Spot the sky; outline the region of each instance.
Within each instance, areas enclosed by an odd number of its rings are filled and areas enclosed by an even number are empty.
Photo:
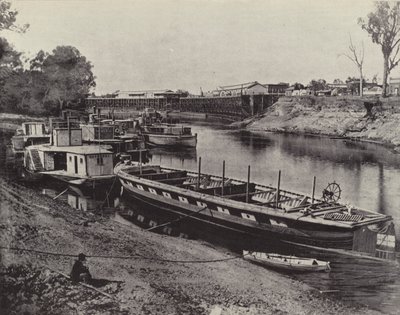
[[[221,86],[256,81],[263,83],[294,82],[308,83],[313,79],[324,79],[330,82],[337,78],[344,80],[349,76],[358,76],[358,71],[355,65],[342,54],[348,53],[349,36],[357,47],[364,43],[365,50],[364,73],[370,80],[376,73],[382,79],[383,60],[380,47],[372,42],[368,35],[357,23],[358,17],[366,17],[373,9],[373,1],[349,0],[292,0],[288,1],[270,0],[101,0],[11,0],[13,7],[19,11],[17,18],[19,24],[30,23],[30,28],[25,34],[9,33],[4,34],[17,50],[25,52],[27,57],[33,56],[40,50],[51,52],[58,45],[73,45],[92,63],[97,85],[95,91],[98,96],[118,90],[167,89],[183,89],[199,95],[200,86],[204,92]],[[399,76],[400,70],[396,69],[390,75]]]

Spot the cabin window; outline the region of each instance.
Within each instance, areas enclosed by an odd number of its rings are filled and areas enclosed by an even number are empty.
[[[104,165],[103,156],[102,155],[98,155],[97,158],[97,164],[100,165]]]
[[[167,198],[172,199],[171,194],[167,192],[163,192],[163,196]]]
[[[149,188],[149,192],[153,194],[157,195],[157,193],[155,189],[151,188]]]
[[[197,205],[200,207],[207,207],[207,204],[199,201],[197,201]]]
[[[72,162],[72,158],[73,157],[69,156],[69,161]]]
[[[137,186],[136,184],[137,188],[143,191],[144,191],[144,189],[142,185],[137,184]]]
[[[83,158],[80,158],[80,164],[83,164]]]
[[[187,198],[186,197],[178,196],[179,200],[180,201],[184,203],[188,203],[187,204],[189,203]]]

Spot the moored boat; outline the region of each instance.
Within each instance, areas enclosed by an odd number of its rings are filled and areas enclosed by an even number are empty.
[[[146,141],[149,145],[158,146],[190,147],[196,147],[197,143],[197,134],[192,135],[191,128],[178,124],[174,124],[156,123],[158,124],[147,125],[143,126],[142,134],[144,135]]]
[[[189,216],[191,220],[197,220],[259,239],[267,243],[280,242],[303,245],[322,250],[326,249],[339,250],[348,253],[359,253],[367,257],[395,258],[395,234],[391,216],[357,208],[349,208],[331,198],[335,192],[328,189],[324,191],[325,199],[318,199],[307,195],[280,189],[279,185],[274,187],[184,170],[165,168],[158,165],[139,165],[130,163],[122,163],[113,168],[125,191],[135,198],[147,204],[172,213]]]
[[[327,271],[331,270],[330,263],[325,261],[319,260],[312,258],[307,258],[271,253],[256,252],[243,250],[243,258],[268,267],[289,271],[300,272],[306,272]]]
[[[26,122],[21,124],[21,128],[17,129],[15,135],[11,139],[12,145],[12,149],[15,154],[23,154],[25,147],[32,145],[36,145],[41,144],[50,143],[51,136],[47,133],[44,122]]]
[[[107,183],[114,180],[115,176],[113,172],[113,153],[103,146],[82,145],[81,129],[70,129],[57,128],[53,130],[53,144],[37,145],[26,147],[24,153],[24,169],[35,178],[39,178],[45,176],[49,176],[68,183],[72,185],[97,185]]]

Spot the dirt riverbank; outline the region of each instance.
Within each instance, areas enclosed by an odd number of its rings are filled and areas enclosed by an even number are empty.
[[[348,138],[356,140],[375,142],[396,148],[400,148],[400,109],[398,105],[399,99],[387,99],[381,100],[381,103],[377,103],[377,99],[360,99],[356,97],[281,97],[279,101],[265,111],[263,115],[242,122],[239,126],[251,131],[258,131],[279,132],[299,134],[308,134],[324,136]],[[374,104],[373,106],[364,103],[366,102]]]
[[[7,314],[117,314],[209,314],[213,311],[222,314],[356,314],[377,314],[372,310],[356,308],[334,301],[305,285],[280,274],[240,259],[236,259],[222,250],[202,242],[155,234],[105,218],[78,211],[64,204],[17,184],[0,179],[0,246],[12,247],[49,252],[73,256],[52,255],[29,251],[1,250],[0,313]],[[130,259],[92,257],[87,260],[94,278],[108,279],[108,284],[98,288],[103,294],[89,288],[73,284],[58,272],[69,274],[75,255],[81,252],[94,256],[130,256]],[[173,261],[207,261],[224,260],[210,263],[179,263]]]

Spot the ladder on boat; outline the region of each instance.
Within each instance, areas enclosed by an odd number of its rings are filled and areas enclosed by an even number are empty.
[[[37,149],[31,149],[30,152],[31,160],[33,164],[35,172],[36,171],[42,171],[44,170],[40,159],[39,153],[38,153]]]

